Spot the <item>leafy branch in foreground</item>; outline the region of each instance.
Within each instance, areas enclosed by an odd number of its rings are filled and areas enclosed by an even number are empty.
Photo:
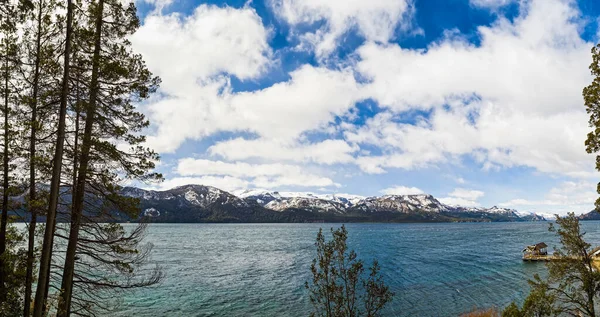
[[[595,265],[591,245],[584,240],[585,232],[581,232],[579,220],[572,212],[564,217],[557,216],[556,227],[551,224],[549,230],[556,233],[560,239],[560,247],[553,252],[555,259],[546,263],[548,270],[548,276],[545,281],[537,275],[530,281],[531,291],[521,309],[514,303],[507,307],[503,315],[507,317],[522,316],[556,316],[560,315],[579,316],[587,316],[592,317],[596,316],[596,304],[600,290],[600,272]]]
[[[348,233],[344,225],[336,230],[331,229],[332,241],[326,241],[321,228],[316,238],[317,256],[310,267],[313,277],[311,282],[306,282],[305,287],[309,290],[311,302],[314,308],[310,315],[330,317],[337,316],[342,317],[366,316],[370,317],[379,316],[384,306],[392,300],[394,294],[384,282],[380,273],[381,269],[376,259],[369,269],[369,274],[367,278],[362,277],[365,270],[363,261],[358,258],[356,252],[347,248],[347,239]]]

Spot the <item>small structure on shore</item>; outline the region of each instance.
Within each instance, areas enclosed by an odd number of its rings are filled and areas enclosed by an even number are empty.
[[[543,242],[541,242],[534,245],[529,245],[523,249],[523,261],[546,261],[569,260],[575,260],[579,258],[575,256],[559,256],[551,254],[548,254],[547,249],[548,246]],[[599,246],[589,251],[588,253],[592,260],[592,264],[594,265],[595,269],[600,271],[600,246]]]
[[[523,260],[526,261],[545,261],[550,259],[550,256],[548,256],[547,248],[548,246],[543,242],[541,242],[536,244],[527,246],[522,252],[523,252]]]
[[[599,246],[595,248],[590,252],[592,258],[597,259],[599,259],[600,257],[600,246]]]

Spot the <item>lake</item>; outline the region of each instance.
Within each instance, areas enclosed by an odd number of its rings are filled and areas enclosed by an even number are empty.
[[[311,307],[303,284],[311,277],[309,267],[315,255],[314,241],[319,228],[339,227],[335,224],[151,224],[146,240],[154,244],[152,259],[164,269],[166,277],[160,286],[137,291],[125,297],[119,316],[307,316]],[[551,249],[558,241],[554,234],[547,231],[548,223],[542,222],[522,223],[453,223],[431,224],[348,224],[349,246],[368,262],[375,258],[379,260],[385,280],[397,295],[384,313],[390,316],[455,316],[476,307],[504,306],[514,300],[522,300],[528,292],[527,280],[535,273],[544,273],[544,263],[522,263],[521,251],[525,245],[545,241]],[[600,221],[582,222],[588,242],[600,245]]]

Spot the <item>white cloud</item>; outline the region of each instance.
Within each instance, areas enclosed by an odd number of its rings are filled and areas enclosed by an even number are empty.
[[[395,30],[399,27],[407,28],[410,17],[412,1],[406,0],[382,0],[360,1],[332,0],[271,0],[271,5],[276,14],[283,19],[293,27],[309,25],[324,21],[324,25],[313,32],[299,34],[304,43],[314,48],[317,56],[323,57],[334,51],[341,37],[355,27],[359,34],[370,41],[387,42],[394,37]]]
[[[354,161],[353,153],[358,150],[358,146],[351,146],[345,141],[332,139],[314,143],[300,143],[296,141],[286,142],[263,138],[250,140],[239,138],[218,142],[207,149],[211,155],[217,155],[229,160],[241,160],[257,158],[280,161],[311,162],[324,164],[347,163]]]
[[[193,82],[194,89],[186,90],[185,85],[179,86],[183,91],[176,97],[165,98],[154,103],[149,106],[151,120],[157,125],[157,132],[148,138],[150,145],[161,152],[174,152],[185,139],[200,139],[219,131],[230,131],[251,132],[267,139],[267,143],[294,144],[304,132],[326,130],[331,120],[348,112],[362,97],[360,86],[355,80],[352,71],[348,69],[337,71],[306,65],[290,74],[292,79],[258,91],[233,93],[227,80],[221,77],[201,83]]]
[[[196,81],[205,81],[220,73],[227,73],[242,79],[255,78],[264,72],[270,63],[271,48],[268,44],[269,31],[263,26],[261,19],[253,9],[249,7],[238,9],[205,5],[199,5],[191,15],[185,17],[177,13],[166,15],[155,13],[146,17],[142,26],[130,39],[136,51],[142,54],[151,71],[162,78],[161,92],[180,96],[196,88]]]
[[[233,91],[231,76],[235,76],[244,82],[260,79],[279,64],[269,45],[271,30],[264,26],[258,14],[248,5],[239,9],[200,5],[189,18],[176,14],[164,15],[158,10],[149,15],[138,33],[131,38],[135,49],[143,54],[149,68],[164,80],[159,95],[142,107],[153,123],[147,143],[160,152],[175,152],[185,141],[202,139],[223,131],[241,133],[243,137],[217,142],[199,156],[222,159],[225,166],[211,165],[212,173],[181,174],[170,182],[207,182],[234,188],[292,186],[338,187],[332,179],[336,171],[326,172],[313,168],[317,164],[356,164],[366,173],[384,173],[390,168],[417,169],[445,163],[461,164],[464,156],[472,156],[485,170],[527,166],[543,173],[567,175],[576,179],[593,175],[594,158],[584,152],[583,140],[589,129],[580,91],[591,80],[588,70],[590,44],[580,39],[581,21],[571,2],[559,0],[521,1],[520,16],[511,21],[501,18],[490,27],[479,27],[480,45],[472,44],[456,32],[447,32],[445,37],[423,50],[410,50],[389,42],[395,30],[406,25],[412,8],[404,1],[379,0],[374,2],[309,0],[305,1],[272,0],[276,13],[291,25],[291,36],[299,36],[322,57],[333,51],[347,32],[357,31],[368,40],[349,60],[317,60],[316,65],[305,65],[288,74],[290,79],[255,91]],[[373,98],[384,110],[365,123],[356,124],[356,102]],[[476,205],[478,197],[453,194],[443,199],[452,204]],[[494,8],[508,1],[472,0],[472,4]],[[314,32],[297,33],[313,22],[323,26]],[[425,109],[429,115],[415,120],[411,117],[414,109]],[[241,163],[260,172],[240,173]],[[316,141],[310,136],[314,132],[332,139]],[[268,172],[272,168],[278,171],[290,167],[291,173]],[[344,170],[345,175],[358,175],[353,170]],[[356,78],[368,78],[368,83],[357,82]]]
[[[185,177],[196,176],[224,176],[231,177],[242,180],[246,183],[246,188],[249,185],[260,188],[275,188],[281,186],[322,187],[340,186],[329,178],[320,176],[309,171],[305,167],[301,167],[296,165],[280,164],[251,164],[243,162],[237,162],[233,163],[200,159],[185,158],[180,160],[175,170],[177,174]]]
[[[287,140],[299,137],[303,132],[325,128],[336,116],[345,114],[349,109],[353,108],[356,102],[362,99],[360,85],[355,81],[352,69],[335,70],[305,65],[292,72],[290,81],[276,84],[262,90],[235,94],[231,98],[231,108],[239,118],[238,124],[262,136]]]
[[[488,8],[493,9],[497,9],[506,5],[517,2],[517,0],[470,0],[470,3],[475,6],[478,7]]]
[[[269,33],[254,10],[247,6],[240,9],[200,5],[189,18],[176,14],[164,15],[158,10],[149,15],[140,29],[132,38],[135,49],[142,53],[150,69],[162,79],[161,94],[142,106],[153,124],[147,140],[149,146],[162,153],[174,152],[187,140],[199,140],[221,131],[245,132],[257,138],[250,140],[239,138],[213,144],[209,150],[210,154],[234,161],[253,159],[264,161],[282,161],[325,164],[347,163],[353,161],[353,154],[359,148],[342,140],[327,140],[313,143],[303,135],[309,131],[329,133],[335,132],[330,123],[338,116],[344,116],[363,98],[360,84],[355,80],[353,70],[349,68],[330,69],[305,64],[289,74],[289,80],[255,91],[233,92],[229,76],[235,76],[243,80],[259,79],[275,62],[271,62],[272,53],[268,43]],[[266,164],[229,163],[214,161],[211,173],[186,173],[180,169],[179,180],[201,175],[203,180],[222,181],[224,175],[239,187],[256,186],[271,188],[278,186],[328,187],[340,186],[329,178],[308,172],[306,167],[278,164]],[[234,174],[235,168],[262,169],[263,174],[247,175]],[[266,174],[266,168],[279,169],[280,173]],[[223,170],[217,173],[217,162]],[[233,181],[230,177],[236,177],[240,181]]]
[[[156,11],[153,12],[158,12],[162,10],[163,8],[167,7],[173,3],[173,0],[134,0],[134,2],[144,2],[148,4],[154,5],[155,9],[154,10]],[[132,2],[129,0],[123,0],[121,1],[128,2],[126,1]]]
[[[361,73],[371,79],[366,94],[374,96],[379,103],[389,107],[389,112],[379,114],[364,126],[347,129],[345,136],[351,142],[375,145],[382,148],[382,155],[359,157],[356,163],[365,171],[371,173],[384,173],[386,167],[411,169],[444,162],[457,162],[462,155],[472,155],[485,167],[503,167],[530,166],[542,172],[581,177],[593,175],[594,158],[586,154],[583,144],[587,131],[587,115],[582,104],[581,89],[591,81],[587,67],[590,60],[589,50],[592,45],[579,38],[578,12],[567,1],[536,1],[524,2],[521,14],[513,23],[503,18],[490,27],[480,27],[481,45],[476,46],[459,37],[448,37],[422,51],[403,49],[396,45],[366,44],[358,50],[361,59],[357,67]],[[430,117],[407,123],[400,114],[412,109],[425,109],[433,111]]]
[[[456,188],[455,190],[448,194],[449,196],[471,200],[476,200],[485,195],[483,191],[461,188]]]
[[[455,197],[445,197],[437,199],[441,202],[447,205],[451,206],[472,207],[476,207],[481,206],[479,205],[481,204],[476,201],[471,200],[463,198]]]
[[[482,45],[476,46],[459,37],[451,37],[430,45],[426,51],[403,49],[396,45],[380,45],[369,43],[357,50],[362,59],[358,65],[359,71],[373,80],[370,86],[371,92],[381,103],[400,111],[415,107],[427,108],[476,94],[486,101],[500,103],[509,110],[518,110],[533,114],[545,114],[560,113],[581,103],[581,89],[591,79],[587,70],[590,59],[589,50],[592,44],[583,41],[578,34],[579,25],[574,22],[578,12],[562,1],[537,1],[531,2],[513,24],[501,17],[492,27],[478,27]]]
[[[480,206],[480,204],[477,200],[485,195],[484,191],[470,189],[460,188],[456,188],[448,194],[448,197],[440,198],[439,201],[445,204],[453,206],[473,207]]]
[[[574,212],[577,214],[585,213],[594,209],[594,201],[598,198],[598,194],[595,190],[597,184],[587,181],[565,181],[558,186],[551,188],[542,200],[534,200],[523,198],[515,198],[503,203],[499,204],[501,206],[525,210],[529,210],[534,212],[557,213],[562,216],[568,212]]]
[[[422,194],[426,193],[422,190],[418,188],[414,187],[399,186],[395,186],[393,187],[392,187],[381,190],[381,194],[382,193],[386,195],[414,195]]]

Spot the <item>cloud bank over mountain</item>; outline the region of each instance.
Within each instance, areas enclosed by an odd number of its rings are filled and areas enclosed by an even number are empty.
[[[445,203],[469,206],[496,205],[541,212],[588,211],[595,201],[595,158],[585,153],[583,142],[589,129],[580,90],[592,80],[588,70],[591,48],[598,39],[598,16],[600,8],[594,1],[538,0],[520,1],[498,0],[460,0],[449,6],[443,17],[419,0],[390,1],[265,0],[252,2],[185,5],[177,1],[150,1],[142,15],[143,26],[130,40],[154,73],[163,79],[159,94],[140,107],[152,122],[147,143],[163,155],[160,171],[167,177],[160,189],[188,183],[211,185],[228,190],[259,188],[309,189],[315,191],[369,195],[385,193],[432,193]]]

